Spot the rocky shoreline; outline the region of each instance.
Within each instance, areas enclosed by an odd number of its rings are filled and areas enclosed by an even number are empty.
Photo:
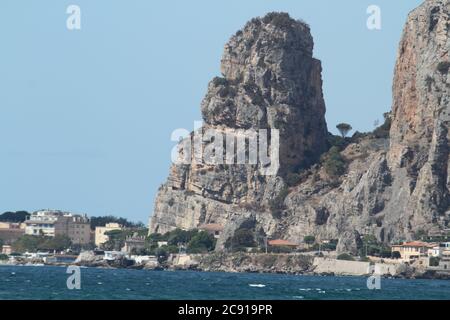
[[[345,276],[368,277],[374,275],[383,278],[410,279],[450,280],[450,272],[441,270],[431,270],[405,264],[399,264],[393,273],[376,271],[369,262],[347,261],[327,259],[333,266],[327,269],[323,268],[323,262],[311,256],[299,255],[259,255],[237,254],[228,255],[222,254],[209,254],[207,255],[194,255],[185,260],[185,263],[179,264],[172,262],[160,264],[131,264],[125,261],[102,261],[98,260],[92,261],[78,261],[73,263],[59,262],[44,263],[38,262],[0,262],[0,266],[51,266],[66,267],[74,265],[89,268],[114,269],[126,269],[160,271],[187,271],[210,272],[241,273],[280,274],[310,276]],[[367,270],[357,271],[361,266],[356,268],[350,266],[346,270],[338,266],[339,262],[349,265],[354,264],[367,264]],[[392,264],[374,264],[388,266],[387,271]]]
[[[439,279],[450,280],[450,272],[445,272],[441,270],[430,270],[418,264],[411,265],[400,263],[371,262],[338,260],[331,258],[325,258],[304,254],[279,254],[223,253],[201,254],[171,254],[166,262],[156,264],[152,262],[140,264],[131,264],[122,258],[115,261],[108,261],[83,252],[78,259],[72,264],[85,267],[108,268],[119,268],[153,270],[217,272],[240,273],[266,273],[300,275],[339,276],[368,276],[375,275],[388,278],[419,279]]]

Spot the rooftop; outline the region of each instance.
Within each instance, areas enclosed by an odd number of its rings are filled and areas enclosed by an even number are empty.
[[[277,240],[269,240],[268,243],[271,246],[298,246],[298,244],[285,240],[279,239],[275,239]]]

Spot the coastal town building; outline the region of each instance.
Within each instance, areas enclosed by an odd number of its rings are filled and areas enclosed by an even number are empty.
[[[10,255],[12,252],[12,246],[8,245],[4,245],[3,244],[1,253],[3,254]]]
[[[69,212],[65,212],[58,210],[43,210],[32,213],[25,222],[25,234],[38,236],[41,235],[50,237],[61,236],[65,236],[69,237],[73,244],[87,244],[91,241],[90,228],[90,221],[87,215],[74,214]]]
[[[56,210],[42,210],[34,212],[29,216],[25,222],[26,227],[25,228],[25,234],[30,235],[34,235],[38,236],[41,235],[45,236],[54,237],[55,235],[55,222],[57,221],[58,217],[63,215],[63,212]]]
[[[145,248],[145,237],[143,236],[139,236],[136,234],[132,235],[134,236],[127,236],[125,240],[124,247],[120,250],[128,254],[135,253]]]
[[[123,230],[123,228],[120,224],[116,223],[108,223],[103,227],[96,227],[95,230],[95,245],[98,247],[105,243],[109,240],[109,237],[104,233],[115,230]]]
[[[58,217],[58,218],[54,225],[55,229],[55,236],[62,235],[69,237],[73,245],[74,244],[85,245],[91,243],[90,221],[87,215],[73,215],[65,215]]]
[[[276,240],[270,240],[268,241],[268,245],[274,247],[288,247],[295,248],[299,247],[299,244],[294,243],[286,240],[278,239],[274,239]]]
[[[413,241],[411,242],[404,242],[403,244],[395,245],[391,247],[392,252],[399,252],[401,259],[405,260],[409,260],[418,259],[422,257],[428,256],[429,250],[434,248],[438,245],[434,243],[430,243],[419,241]]]
[[[23,235],[25,234],[25,224],[20,223],[0,222],[0,240],[2,240],[4,244],[10,244],[15,241]]]
[[[212,223],[210,224],[204,224],[198,227],[198,228],[200,231],[204,231],[213,236],[217,239],[218,238],[219,238],[223,230],[223,226],[219,224]]]
[[[435,246],[433,247],[428,249],[428,256],[431,257],[441,257],[443,250],[444,249],[439,246]]]
[[[444,243],[440,243],[439,246],[441,249],[443,253],[448,253],[450,256],[450,242],[442,242]]]
[[[450,251],[444,251],[442,256],[441,257],[439,261],[439,268],[443,270],[449,270],[450,272]]]

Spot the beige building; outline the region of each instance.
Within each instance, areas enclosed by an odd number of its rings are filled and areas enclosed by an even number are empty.
[[[38,236],[41,235],[50,237],[61,236],[67,236],[71,240],[73,244],[78,244],[83,245],[91,242],[90,225],[90,221],[86,214],[74,214],[58,210],[43,210],[32,213],[25,222],[25,234]]]
[[[107,242],[109,238],[108,237],[105,233],[115,230],[121,230],[123,229],[121,225],[117,223],[109,223],[102,227],[96,227],[95,232],[95,245],[98,247]]]
[[[10,244],[15,241],[23,235],[25,234],[25,224],[18,223],[0,222],[0,239],[6,244]]]
[[[434,244],[418,241],[411,242],[406,242],[400,245],[392,245],[391,249],[393,253],[394,252],[400,252],[401,259],[408,260],[418,259],[428,255],[428,250],[436,246],[436,244]]]
[[[127,236],[125,241],[124,246],[121,250],[121,251],[129,254],[138,252],[140,250],[145,248],[145,237],[143,236],[139,236],[136,234],[132,235],[134,236]]]
[[[55,229],[55,236],[62,235],[69,237],[72,243],[82,245],[88,244],[91,242],[90,227],[90,222],[89,218],[85,215],[65,215],[58,218],[54,225]]]

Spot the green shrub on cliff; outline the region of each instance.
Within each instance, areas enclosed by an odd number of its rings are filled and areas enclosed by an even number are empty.
[[[233,236],[226,241],[225,246],[226,248],[231,250],[232,251],[241,251],[248,247],[254,247],[257,245],[256,244],[253,231],[249,229],[243,228],[236,230],[236,231]]]
[[[187,251],[190,253],[206,253],[215,249],[216,240],[213,236],[208,233],[204,231],[201,231],[194,235],[187,245]]]
[[[316,239],[315,238],[314,236],[310,235],[304,237],[304,241],[305,243],[310,245],[314,243]]]
[[[149,235],[147,239],[146,238],[145,251],[149,254],[155,254],[159,249],[163,249],[164,252],[171,253],[177,253],[179,250],[178,245],[184,245],[189,253],[205,253],[215,249],[216,240],[213,236],[206,232],[195,229],[191,230],[183,230],[179,228],[161,235],[157,233]],[[158,248],[158,241],[167,241],[169,245]]]
[[[183,230],[178,228],[164,235],[166,239],[170,245],[177,245],[180,243],[187,244],[198,232],[199,231],[195,229],[191,230]]]
[[[267,24],[272,24],[280,28],[288,28],[292,26],[293,20],[289,15],[289,14],[281,12],[271,12],[264,16],[263,18],[263,22]]]
[[[338,177],[345,173],[346,169],[346,164],[345,159],[341,154],[338,147],[333,147],[321,158],[323,159],[324,167],[328,175],[332,177]]]

